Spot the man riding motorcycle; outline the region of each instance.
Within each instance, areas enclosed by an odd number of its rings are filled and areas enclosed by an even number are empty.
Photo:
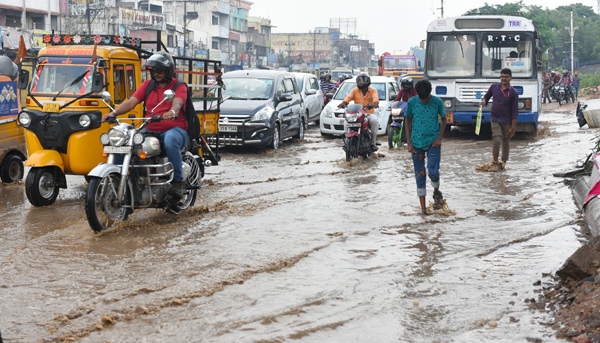
[[[370,76],[365,73],[361,73],[356,78],[357,87],[352,89],[348,95],[340,104],[337,108],[342,108],[348,105],[350,101],[354,101],[355,104],[359,104],[364,106],[371,105],[374,107],[366,110],[364,111],[369,114],[368,119],[372,135],[371,147],[373,151],[379,150],[376,145],[378,128],[379,124],[377,116],[374,114],[375,110],[374,109],[379,107],[379,99],[377,89],[370,87],[371,81]],[[347,132],[346,122],[344,122],[344,128]]]
[[[172,183],[172,188],[168,191],[175,201],[182,197],[183,189],[183,175],[181,149],[188,143],[188,125],[184,115],[185,105],[185,99],[187,99],[187,87],[183,83],[175,90],[175,99],[171,102],[165,100],[156,110],[157,114],[162,113],[163,121],[150,124],[146,127],[148,130],[158,132],[161,138],[161,142],[173,167],[174,175]],[[146,62],[146,68],[150,70],[151,76],[156,85],[145,100],[145,94],[151,80],[145,81],[136,91],[131,98],[123,103],[112,112],[102,116],[102,122],[108,121],[109,117],[124,114],[134,109],[139,103],[144,101],[148,117],[152,116],[151,110],[163,99],[163,93],[173,87],[177,80],[174,76],[175,70],[175,64],[171,56],[165,52],[159,51],[152,55]]]
[[[320,83],[321,88],[324,94],[330,93],[334,88],[336,84],[331,81],[331,74],[327,73],[324,76],[324,81]]]
[[[417,96],[417,93],[414,87],[412,77],[408,76],[404,76],[401,80],[401,89],[394,101],[402,101],[407,102],[411,97],[416,96]]]
[[[574,101],[574,95],[572,87],[573,81],[572,77],[571,76],[568,71],[569,70],[564,69],[563,71],[563,75],[559,82],[562,84],[564,84],[566,89],[568,93],[567,95],[567,99],[570,98]]]

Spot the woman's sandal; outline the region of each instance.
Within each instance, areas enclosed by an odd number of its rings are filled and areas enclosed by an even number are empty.
[[[433,197],[434,200],[433,209],[438,210],[443,208],[444,204],[442,192],[438,190],[434,192]]]

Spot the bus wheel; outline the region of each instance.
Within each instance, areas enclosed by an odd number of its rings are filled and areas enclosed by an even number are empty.
[[[2,182],[9,183],[13,183],[18,181],[23,178],[24,171],[24,167],[23,162],[20,157],[14,154],[8,154],[5,158],[1,166],[0,171],[0,175]]]

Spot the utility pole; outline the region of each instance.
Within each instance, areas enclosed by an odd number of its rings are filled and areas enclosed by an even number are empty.
[[[90,11],[90,0],[86,0],[86,13],[87,21],[88,35],[91,35],[92,33],[91,28]]]
[[[573,28],[573,13],[571,10],[570,34],[571,42],[571,72],[573,75],[574,71],[574,46],[573,48],[574,43],[573,38],[574,40],[574,33],[575,29],[578,29],[578,27]]]
[[[441,18],[445,17],[444,16],[444,11],[443,0],[441,0],[441,7],[438,9],[441,9]]]
[[[313,65],[315,71],[316,69],[316,28],[313,33]]]

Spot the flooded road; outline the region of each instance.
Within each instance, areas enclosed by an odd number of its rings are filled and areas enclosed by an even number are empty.
[[[0,191],[0,329],[5,342],[107,342],[513,342],[540,339],[544,342],[557,342],[547,314],[529,310],[525,299],[537,298],[542,273],[553,273],[587,236],[569,188],[551,174],[567,170],[588,153],[597,130],[578,129],[572,104],[546,111],[540,119],[540,134],[534,138],[519,134],[511,143],[511,155],[505,172],[485,173],[474,171],[475,165],[491,162],[491,139],[452,131],[442,143],[441,189],[454,215],[420,215],[412,164],[406,149],[389,150],[383,136],[379,153],[371,159],[345,162],[340,139],[321,137],[317,126],[311,126],[304,141],[286,141],[280,150],[225,150],[221,165],[209,168],[194,209],[178,217],[156,210],[136,211],[124,225],[96,236],[87,224],[83,207],[84,177],[69,177],[69,189],[61,192],[56,205],[35,209],[27,202],[23,185],[3,185]],[[428,182],[428,204],[433,190]]]

